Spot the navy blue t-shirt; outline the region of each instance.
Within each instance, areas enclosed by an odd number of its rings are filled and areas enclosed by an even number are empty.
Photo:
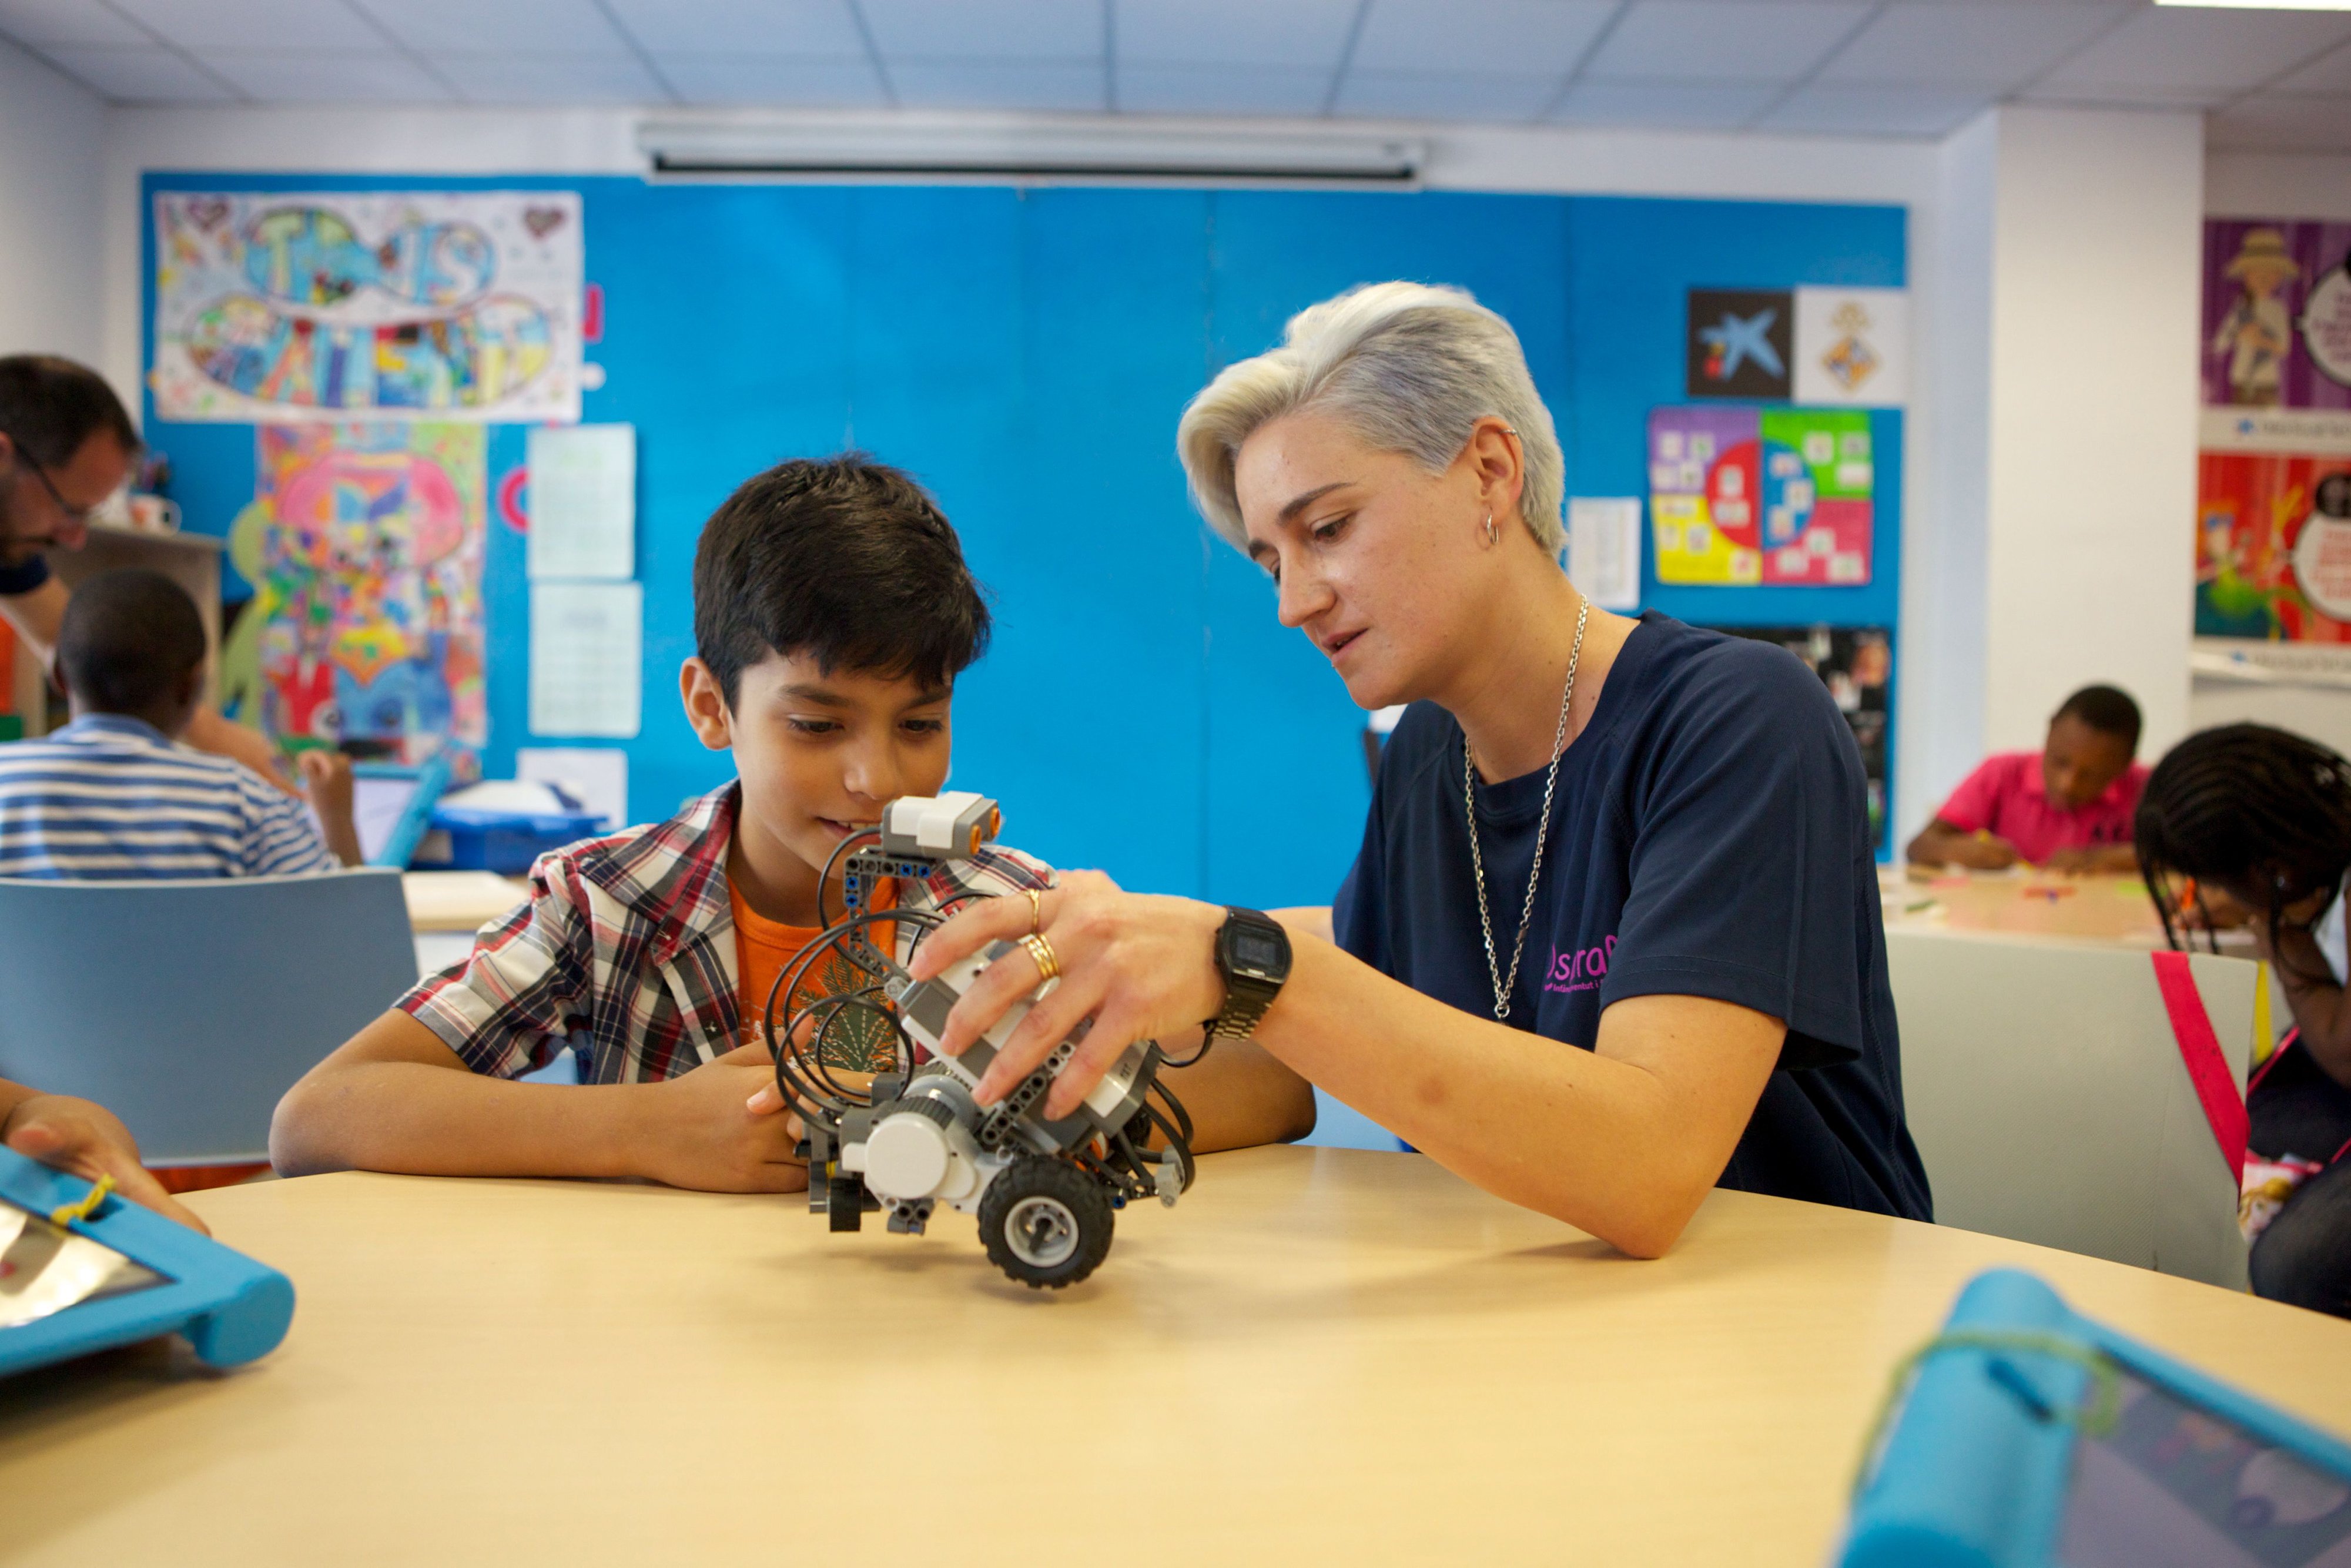
[[[1851,733],[1819,679],[1782,647],[1698,630],[1656,613],[1644,616],[1611,668],[1590,723],[1562,757],[1540,889],[1507,1023],[1573,1046],[1593,1049],[1603,1009],[1625,997],[1679,993],[1728,1001],[1786,1020],[1787,1041],[1720,1186],[1920,1219],[1931,1218],[1928,1181],[1904,1120],[1896,1017],[1887,974],[1863,766]],[[1424,702],[1408,708],[1385,747],[1361,852],[1333,906],[1339,945],[1395,979],[1484,1019],[1493,1006],[1463,810],[1463,731],[1446,710]],[[1525,896],[1545,780],[1542,769],[1474,790],[1497,951],[1505,972]]]

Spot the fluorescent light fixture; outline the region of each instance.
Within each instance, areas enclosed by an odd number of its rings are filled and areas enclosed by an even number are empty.
[[[856,124],[714,119],[646,120],[636,138],[655,176],[720,178],[881,178],[1079,181],[1238,181],[1408,186],[1416,183],[1426,155],[1426,143],[1415,138],[1332,131],[1310,133],[1123,127],[1113,124],[953,126]]]
[[[2154,0],[2158,5],[2256,10],[2299,11],[2351,11],[2351,0]]]

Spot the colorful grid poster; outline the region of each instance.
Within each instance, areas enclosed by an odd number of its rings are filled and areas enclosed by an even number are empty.
[[[152,395],[161,419],[248,422],[312,419],[578,421],[580,410],[580,325],[584,289],[580,195],[565,192],[246,193],[166,192],[155,195]]]
[[[1875,474],[1868,414],[1857,410],[1771,409],[1680,406],[1653,410],[1649,431],[1651,507],[1657,580],[1673,584],[1857,586],[1871,580]]]
[[[2279,220],[2209,220],[2205,225],[2203,274],[2203,402],[2209,407],[2351,410],[2351,223]]]
[[[224,704],[280,742],[318,745],[360,742],[393,761],[419,763],[448,745],[475,750],[487,740],[481,583],[486,505],[486,432],[481,425],[415,424],[264,426],[257,431],[257,495],[231,527],[229,555],[256,588],[223,651]],[[470,775],[475,762],[458,758],[460,776]]]
[[[2256,423],[2208,413],[2205,448],[2199,455],[2195,625],[2197,636],[2322,643],[2351,643],[2351,423],[2336,418],[2336,431],[2268,432],[2260,424],[2305,423],[2314,416],[2276,416]],[[2280,445],[2278,438],[2295,434],[2301,449]],[[2232,427],[2240,422],[2255,427],[2241,433]]]

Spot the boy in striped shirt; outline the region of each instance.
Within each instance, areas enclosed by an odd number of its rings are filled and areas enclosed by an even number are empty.
[[[298,874],[360,863],[348,759],[328,753],[306,753],[301,768],[325,837],[299,801],[238,763],[178,744],[202,701],[206,640],[198,609],[183,590],[157,571],[127,570],[103,573],[80,585],[66,610],[56,658],[71,703],[72,723],[47,738],[0,746],[0,876],[47,880],[193,879]]]

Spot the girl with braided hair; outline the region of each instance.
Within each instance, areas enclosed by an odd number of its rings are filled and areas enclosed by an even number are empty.
[[[2175,948],[2241,909],[2258,952],[2281,978],[2296,1027],[2248,1083],[2250,1134],[2244,1220],[2252,1239],[2251,1277],[2255,1293],[2340,1316],[2351,1316],[2351,952],[2346,952],[2346,883],[2351,873],[2351,763],[2329,748],[2288,732],[2256,724],[2236,724],[2199,732],[2179,744],[2153,769],[2137,812],[2135,837],[2141,870]]]

